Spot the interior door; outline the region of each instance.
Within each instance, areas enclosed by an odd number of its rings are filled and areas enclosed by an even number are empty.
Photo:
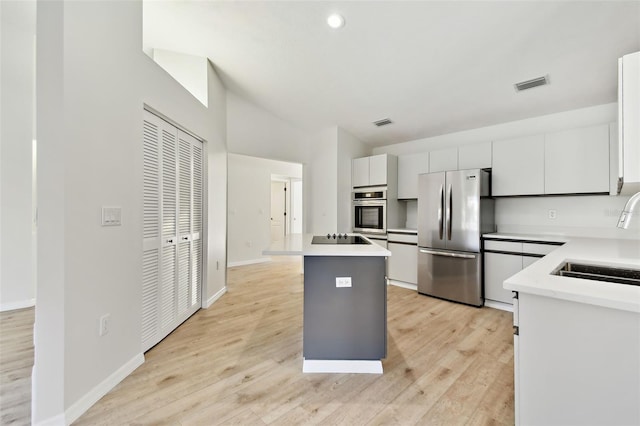
[[[271,181],[271,242],[279,241],[283,239],[285,235],[286,205],[286,183],[279,181]]]
[[[302,189],[303,185],[301,180],[297,180],[292,182],[291,187],[291,215],[292,219],[291,232],[295,234],[302,233],[302,216],[303,206]]]

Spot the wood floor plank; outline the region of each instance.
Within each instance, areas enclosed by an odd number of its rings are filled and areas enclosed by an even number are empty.
[[[511,314],[488,308],[474,308],[429,297],[395,286],[388,286],[388,355],[383,361],[384,375],[342,374],[302,374],[303,277],[300,258],[279,257],[268,263],[229,268],[227,291],[211,308],[199,311],[165,339],[145,354],[145,363],[106,395],[74,423],[78,425],[112,424],[133,425],[161,424],[174,425],[361,424],[388,425],[437,424],[508,425],[514,423],[513,400],[513,352]],[[30,424],[30,375],[33,362],[32,333],[33,315],[32,311],[0,315],[0,394],[11,406],[0,403],[3,424]],[[18,342],[9,349],[6,342]]]
[[[28,308],[0,313],[0,425],[29,425],[31,416],[31,375],[34,355],[33,340],[34,308]]]

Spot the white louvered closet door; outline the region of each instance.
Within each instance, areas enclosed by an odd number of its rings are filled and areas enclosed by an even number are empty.
[[[142,330],[142,350],[146,351],[156,344],[199,309],[201,302],[201,253],[203,157],[202,143],[151,113],[144,111],[144,207],[143,218],[144,228]]]

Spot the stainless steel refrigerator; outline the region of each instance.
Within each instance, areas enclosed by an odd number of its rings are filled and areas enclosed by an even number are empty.
[[[418,292],[424,294],[476,306],[482,306],[484,301],[481,247],[481,237],[483,233],[495,231],[494,202],[490,197],[490,172],[482,169],[466,170],[421,174],[419,178],[418,207]]]

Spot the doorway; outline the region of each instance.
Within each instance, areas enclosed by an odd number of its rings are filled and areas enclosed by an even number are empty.
[[[271,243],[281,241],[287,234],[287,182],[277,181],[272,180],[271,185],[270,227],[271,233]]]

